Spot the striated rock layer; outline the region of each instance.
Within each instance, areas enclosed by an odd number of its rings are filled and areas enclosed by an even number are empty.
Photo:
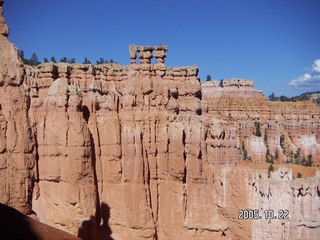
[[[282,103],[268,102],[261,93],[253,88],[252,82],[235,79],[223,82],[224,90],[204,90],[197,76],[198,70],[196,66],[169,68],[164,65],[167,50],[166,46],[130,46],[131,65],[105,64],[95,66],[87,64],[48,63],[33,67],[22,64],[13,45],[7,40],[8,29],[1,16],[0,26],[0,201],[26,214],[35,213],[40,221],[69,232],[85,239],[279,239],[313,239],[320,234],[319,203],[320,175],[309,178],[293,179],[290,169],[281,167],[273,173],[239,164],[241,159],[258,163],[267,162],[281,163],[290,162],[319,165],[320,155],[320,108],[310,102]],[[290,211],[289,220],[238,220],[239,209],[259,209],[261,216],[264,210],[272,209],[277,214],[280,208]],[[157,63],[152,66],[151,61],[153,56],[157,58]],[[137,65],[137,55],[141,61]]]

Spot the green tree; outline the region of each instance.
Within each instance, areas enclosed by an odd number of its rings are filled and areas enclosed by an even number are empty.
[[[286,153],[285,144],[285,137],[282,133],[280,136],[280,145],[282,149],[284,155]]]
[[[83,64],[91,64],[91,63],[87,58],[86,56],[83,62]]]
[[[52,56],[50,59],[50,62],[56,63],[56,61],[55,57]]]
[[[22,50],[18,50],[18,55],[21,59],[22,61],[26,60],[24,58],[24,51]]]
[[[48,63],[48,59],[46,58],[44,58],[43,62],[46,63]]]
[[[211,75],[207,75],[206,80],[207,81],[211,81],[212,77],[211,79]]]
[[[70,63],[75,63],[75,58],[71,58],[70,61]]]
[[[272,154],[271,155],[269,147],[267,144],[266,157],[266,161],[267,163],[271,163],[274,164],[274,158]]]
[[[301,148],[298,148],[296,153],[295,153],[293,157],[294,157],[294,160],[295,164],[300,164],[301,162]]]
[[[251,161],[251,158],[248,153],[245,147],[244,141],[242,141],[241,152],[242,150],[242,159],[246,161],[249,160],[247,161]]]
[[[288,101],[292,101],[293,99],[283,95],[280,96],[280,101],[284,102]]]
[[[273,92],[270,96],[269,94],[269,100],[271,101],[275,101],[276,100],[275,95]]]
[[[302,175],[299,171],[297,174],[297,178],[302,178]]]
[[[307,160],[305,166],[312,166],[312,156],[310,153],[307,158]]]
[[[67,58],[65,57],[64,57],[60,59],[60,62],[67,62]]]
[[[254,122],[255,128],[255,136],[261,137],[262,136],[260,128],[260,122]]]
[[[275,151],[275,156],[274,157],[276,161],[279,157],[279,152],[277,148]]]
[[[114,63],[113,59],[109,59],[111,60],[109,61],[110,63]]]
[[[35,66],[39,64],[40,64],[38,57],[36,54],[37,53],[33,53],[30,60],[30,65]]]
[[[97,61],[95,62],[98,64],[104,64],[105,62],[104,58],[101,58]]]

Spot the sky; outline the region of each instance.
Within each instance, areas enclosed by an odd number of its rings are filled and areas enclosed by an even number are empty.
[[[130,64],[128,45],[154,45],[163,44],[169,47],[166,63],[170,67],[190,65],[198,65],[200,81],[205,81],[208,74],[215,80],[234,78],[243,78],[255,81],[255,87],[263,92],[267,96],[273,92],[277,95],[294,96],[304,92],[320,90],[320,0],[164,0],[160,1],[150,0],[119,0],[115,1],[103,0],[54,0],[4,0],[4,16],[10,29],[9,38],[19,49],[23,50],[26,58],[30,57],[32,53],[36,53],[40,60],[53,56],[59,61],[62,57],[73,58],[81,64],[86,56],[93,63],[101,57],[114,60],[122,65]]]

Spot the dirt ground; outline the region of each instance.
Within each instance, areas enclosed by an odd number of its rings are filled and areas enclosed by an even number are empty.
[[[315,177],[316,175],[316,173],[317,167],[309,167],[292,164],[271,164],[273,165],[275,170],[276,170],[281,166],[285,166],[291,169],[293,173],[294,178],[296,178],[298,173],[301,173],[303,178],[311,177]],[[246,161],[241,160],[240,163],[240,165],[248,167],[254,169],[263,169],[267,170],[269,168],[270,164],[271,163],[254,163]]]

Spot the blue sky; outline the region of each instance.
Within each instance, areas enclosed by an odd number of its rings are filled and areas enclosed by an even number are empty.
[[[236,77],[254,80],[256,88],[262,90],[267,96],[272,92],[289,96],[312,90],[320,90],[320,72],[316,60],[320,58],[320,0],[172,0],[155,1],[151,0],[119,0],[115,1],[101,0],[54,0],[6,0],[4,6],[4,15],[11,30],[9,38],[18,48],[24,50],[25,56],[29,58],[34,51],[41,58],[54,56],[58,60],[64,56],[70,58],[75,57],[77,62],[82,63],[85,57],[94,62],[101,57],[114,60],[123,65],[129,65],[128,44],[153,45],[164,44],[169,46],[166,66],[199,65],[199,76],[203,82],[209,73],[216,80]]]

